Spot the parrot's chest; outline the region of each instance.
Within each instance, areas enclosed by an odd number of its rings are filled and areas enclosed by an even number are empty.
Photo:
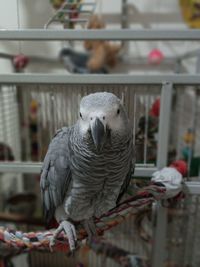
[[[121,147],[118,146],[110,148],[105,147],[101,153],[97,153],[93,150],[79,147],[79,149],[74,150],[70,157],[71,161],[70,169],[72,176],[72,183],[70,192],[67,193],[65,204],[66,209],[72,219],[77,220],[81,220],[84,218],[88,218],[94,215],[99,209],[99,214],[105,212],[107,208],[112,208],[116,205],[116,200],[119,194],[120,189],[126,177],[130,167],[130,151],[127,145],[121,144]]]
[[[95,153],[92,151],[87,151],[87,153],[83,153],[83,151],[76,151],[73,156],[72,161],[71,168],[72,174],[73,188],[79,188],[80,193],[80,187],[84,193],[85,190],[94,192],[95,191],[97,192],[103,189],[105,182],[114,180],[119,181],[123,181],[126,176],[129,164],[130,164],[130,160],[127,156],[128,152],[124,149],[119,150],[110,149],[104,150],[100,153]]]
[[[121,151],[115,152],[117,151],[107,150],[109,151],[104,150],[102,153],[96,154],[92,152],[88,151],[84,156],[81,152],[74,155],[74,163],[72,167],[72,173],[73,171],[77,174],[83,173],[84,175],[92,177],[98,179],[98,177],[102,175],[105,179],[105,176],[110,175],[110,174],[115,168],[116,172],[120,170],[122,164],[126,164],[125,160],[124,163],[122,160],[123,156],[121,155],[125,153],[125,151]]]

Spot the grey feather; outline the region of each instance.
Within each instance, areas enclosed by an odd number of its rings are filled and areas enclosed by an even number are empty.
[[[68,157],[69,157],[68,148],[68,141],[70,134],[71,128],[64,128],[61,130],[59,130],[50,144],[48,150],[47,154],[44,160],[42,170],[40,184],[42,195],[43,206],[45,218],[49,223],[54,216],[56,207],[57,207],[63,203],[65,196],[70,184],[71,180],[71,173],[70,168],[68,162],[69,162]]]
[[[120,193],[117,199],[117,204],[118,204],[127,190],[132,178],[133,174],[134,174],[135,164],[135,159],[134,150],[132,156],[131,154],[132,158],[132,161],[130,165],[128,174],[127,174],[126,178],[123,183],[120,190]]]

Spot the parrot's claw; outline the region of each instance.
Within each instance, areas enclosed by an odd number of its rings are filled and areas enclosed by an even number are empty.
[[[51,248],[55,245],[56,239],[58,236],[60,232],[64,231],[68,239],[69,246],[71,251],[74,251],[76,247],[77,237],[75,227],[71,222],[67,221],[62,221],[59,226],[55,231],[53,235],[50,240],[49,245],[51,252],[53,249]]]
[[[50,239],[49,244],[50,251],[53,252],[53,246],[54,246],[56,242],[56,238],[53,237],[53,235]]]
[[[93,218],[89,218],[91,219],[84,220],[83,225],[84,223],[84,227],[88,235],[88,242],[91,243],[92,239],[97,236],[97,233],[95,224]]]

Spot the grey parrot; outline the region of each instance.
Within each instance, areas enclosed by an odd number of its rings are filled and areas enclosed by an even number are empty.
[[[50,144],[43,163],[40,184],[44,211],[47,222],[56,217],[59,227],[55,231],[50,243],[51,248],[54,244],[59,232],[64,231],[68,238],[69,245],[71,250],[75,249],[77,240],[74,222],[81,222],[84,226],[89,238],[96,235],[96,231],[94,222],[94,218],[100,216],[115,207],[128,187],[134,167],[134,152],[132,136],[132,130],[125,110],[119,99],[114,94],[106,92],[99,92],[83,97],[80,104],[80,109],[79,118],[76,124],[70,127],[64,127],[57,132]]]

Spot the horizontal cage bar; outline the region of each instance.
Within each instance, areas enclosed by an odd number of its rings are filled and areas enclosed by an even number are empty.
[[[35,162],[4,162],[0,163],[0,174],[1,172],[18,173],[27,173],[38,174],[41,172],[42,164],[41,162],[33,163]],[[152,176],[150,175],[158,169],[155,167],[148,167],[148,165],[144,167],[143,168],[140,164],[138,167],[136,165],[134,176],[139,177],[147,177]]]
[[[22,40],[32,41],[30,40],[38,41],[71,40],[113,40],[136,41],[145,41],[149,40],[154,41],[158,40],[179,41],[195,41],[200,40],[200,30],[139,30],[133,30],[129,29],[117,30],[75,30],[77,31],[71,30],[55,30],[47,29],[49,30],[39,29],[29,29],[27,30],[0,30],[0,40],[7,40],[11,41]]]
[[[172,83],[175,85],[200,85],[200,75],[177,74],[169,75],[128,75],[124,74],[118,75],[117,74],[111,75],[97,75],[93,74],[85,75],[74,74],[70,75],[60,74],[39,74],[27,73],[25,74],[0,74],[0,84],[31,84],[35,83],[44,84],[125,84],[123,85],[130,84],[140,84],[159,85],[168,82]]]

